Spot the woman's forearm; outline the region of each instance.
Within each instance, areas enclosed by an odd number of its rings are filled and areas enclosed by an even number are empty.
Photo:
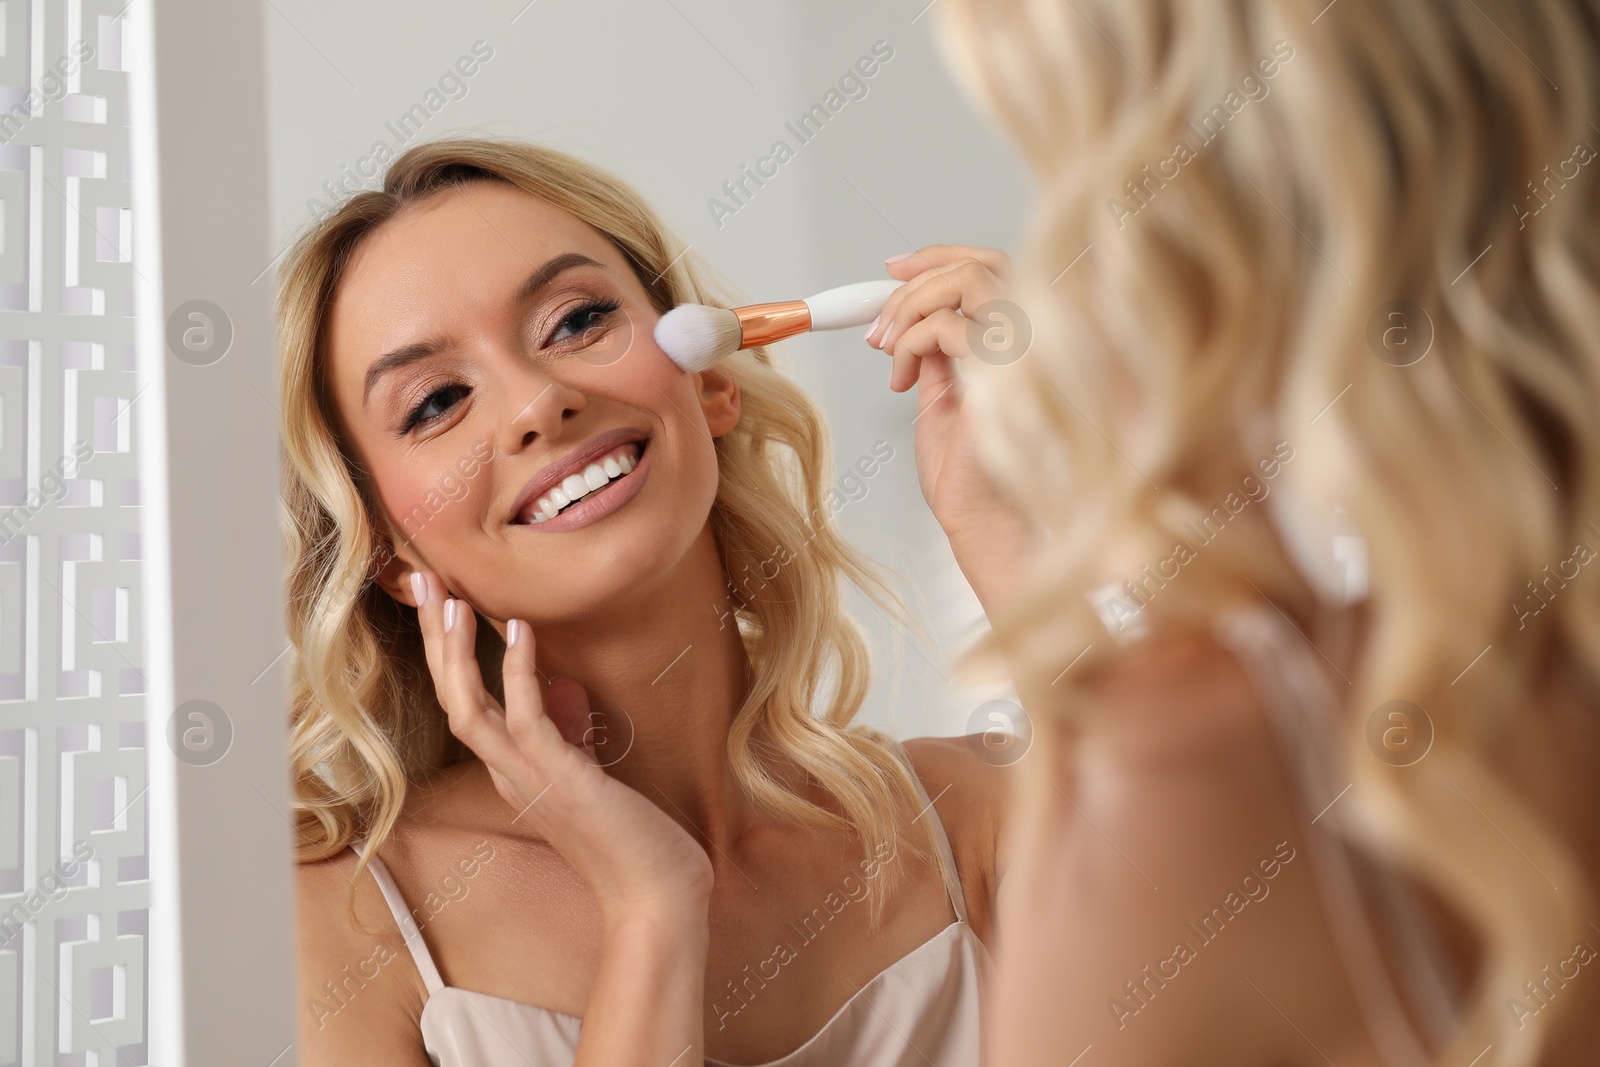
[[[703,908],[675,909],[656,914],[637,912],[608,925],[603,938],[601,962],[585,1013],[574,1067],[613,1067],[637,1064],[682,1067],[703,1062],[704,978],[709,937],[707,911]]]

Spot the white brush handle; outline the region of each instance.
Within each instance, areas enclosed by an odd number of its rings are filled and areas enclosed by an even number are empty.
[[[850,284],[830,289],[805,299],[811,318],[811,330],[828,330],[865,325],[878,316],[890,295],[904,283],[893,279]]]

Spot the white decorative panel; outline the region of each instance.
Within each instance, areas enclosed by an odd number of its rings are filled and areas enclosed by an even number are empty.
[[[124,0],[0,0],[0,1065],[139,1067],[146,1064],[149,906],[142,604],[136,441],[132,237],[127,83],[122,46]]]

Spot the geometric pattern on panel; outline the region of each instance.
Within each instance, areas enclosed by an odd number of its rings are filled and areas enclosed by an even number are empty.
[[[121,53],[126,0],[0,0],[0,1065],[146,1066],[149,894],[141,584],[134,347],[132,237],[127,81]]]

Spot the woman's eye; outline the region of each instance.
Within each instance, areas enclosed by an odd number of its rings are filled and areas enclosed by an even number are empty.
[[[590,301],[577,308],[563,319],[546,343],[550,344],[583,337],[591,331],[606,328],[605,317],[618,310],[621,304],[614,300]],[[471,391],[459,384],[451,384],[431,392],[408,412],[400,436],[408,435],[416,426],[428,424],[444,416],[455,404],[448,398]]]
[[[619,309],[619,303],[615,301],[599,301],[586,304],[576,309],[563,319],[548,341],[553,342],[565,340],[585,334],[592,329],[605,327],[604,317]],[[574,332],[569,334],[564,332],[570,329]]]
[[[464,391],[464,387],[459,385],[450,385],[430,393],[409,412],[404,427],[404,432],[409,432],[418,425],[432,422],[447,412],[454,404],[445,404],[438,411],[428,414],[428,410],[436,401],[453,393]]]

